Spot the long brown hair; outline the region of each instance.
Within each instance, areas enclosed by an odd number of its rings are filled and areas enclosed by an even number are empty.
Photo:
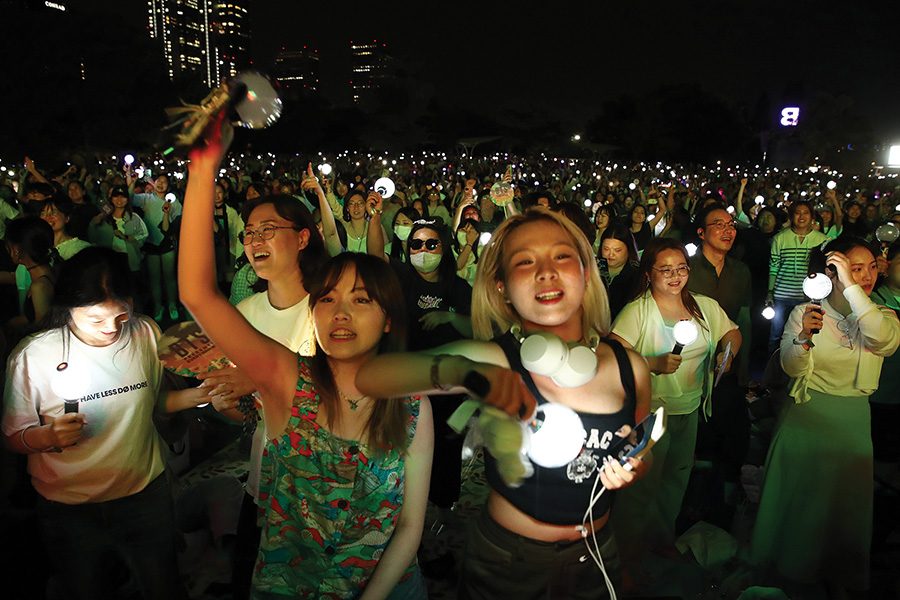
[[[642,254],[639,266],[639,277],[637,287],[631,299],[633,301],[643,296],[650,288],[650,272],[654,265],[657,257],[662,252],[668,250],[677,250],[683,255],[685,263],[689,265],[690,261],[684,246],[677,240],[670,238],[653,238],[646,246]],[[700,323],[703,328],[707,329],[702,312],[694,297],[688,290],[685,284],[680,293],[681,301],[690,314]]]
[[[390,321],[390,331],[382,335],[378,348],[378,353],[404,351],[407,330],[404,298],[399,281],[390,266],[384,261],[369,255],[358,253],[342,253],[326,262],[310,281],[310,311],[314,308],[317,302],[335,288],[343,274],[349,268],[355,268],[357,280],[362,282],[370,299],[376,302]],[[375,399],[365,430],[366,442],[381,453],[396,449],[403,454],[408,446],[407,426],[409,415],[402,399]],[[312,381],[326,410],[328,427],[332,428],[340,419],[338,390],[325,353],[317,342],[315,355],[310,359]]]

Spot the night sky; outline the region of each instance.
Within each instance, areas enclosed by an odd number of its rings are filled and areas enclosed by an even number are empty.
[[[624,93],[639,94],[666,84],[698,82],[732,100],[752,105],[761,92],[768,92],[773,102],[800,102],[817,90],[850,95],[870,119],[877,134],[900,135],[900,79],[895,76],[900,52],[895,29],[897,10],[891,3],[765,2],[594,2],[548,3],[543,11],[519,11],[510,2],[497,7],[489,3],[419,3],[415,10],[375,7],[373,2],[349,9],[334,8],[325,13],[311,11],[308,4],[289,0],[257,1],[254,17],[254,48],[261,65],[270,60],[275,47],[284,40],[308,38],[321,49],[324,83],[334,85],[328,65],[340,64],[350,38],[380,37],[388,41],[395,55],[427,85],[433,85],[439,95],[463,106],[502,108],[526,104],[542,106],[559,118],[576,123],[596,111],[597,101]]]
[[[899,10],[890,2],[736,2],[713,0],[690,2],[596,2],[548,3],[542,11],[521,11],[512,4],[419,2],[406,9],[384,3],[310,3],[293,0],[255,0],[251,6],[254,63],[265,71],[281,43],[309,43],[321,50],[323,91],[332,98],[347,84],[350,39],[385,39],[393,55],[415,84],[449,102],[495,114],[525,106],[544,108],[549,116],[576,128],[597,111],[602,100],[628,94],[639,95],[667,84],[697,82],[734,103],[752,106],[764,91],[775,104],[800,102],[818,91],[849,95],[857,109],[869,118],[878,139],[900,138],[900,78],[895,77],[900,51],[894,29]],[[142,0],[82,0],[85,4],[117,12],[137,28],[144,27],[146,6]]]

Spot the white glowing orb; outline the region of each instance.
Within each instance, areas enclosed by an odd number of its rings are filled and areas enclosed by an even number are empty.
[[[636,185],[634,183],[630,183],[628,187],[629,187],[629,189],[633,191],[634,190],[636,189]]]
[[[491,232],[482,232],[479,237],[479,244],[482,245],[486,245],[490,240],[492,235]]]
[[[765,202],[765,198],[761,195],[757,195],[754,200],[755,204],[760,205],[761,205]]]
[[[389,198],[395,193],[395,184],[390,178],[382,177],[375,182],[374,189],[385,199]]]
[[[133,155],[130,154],[126,154],[124,158],[124,162],[128,165],[129,165],[133,164],[135,159]]]
[[[171,203],[175,201],[176,197],[174,193],[170,192],[165,195],[165,201]]]
[[[327,176],[331,174],[333,169],[331,165],[327,163],[322,163],[324,164],[319,165],[319,170],[323,175]]]
[[[835,189],[837,185],[835,181],[831,180],[827,182],[826,187],[831,190]]]
[[[896,241],[900,235],[900,229],[893,223],[889,222],[881,225],[876,230],[875,234],[877,241],[890,244]]]
[[[821,300],[827,297],[833,289],[833,285],[829,277],[822,273],[813,273],[804,279],[802,287],[804,294],[812,300]]]
[[[735,209],[733,206],[729,206],[726,208],[726,212],[728,212],[729,214],[733,214],[735,213]]]
[[[576,458],[582,449],[586,435],[582,421],[575,411],[568,407],[554,403],[546,403],[538,406],[534,419],[525,426],[526,435],[524,442],[528,456],[535,464],[547,468],[558,468],[566,465]]]
[[[70,365],[62,370],[57,370],[53,375],[51,379],[51,388],[54,394],[64,400],[77,400],[85,396],[88,392],[90,387],[91,381],[90,375],[87,369],[80,369]]]
[[[772,320],[775,316],[775,309],[771,306],[766,306],[761,313],[763,317],[768,320]]]
[[[683,346],[688,346],[696,340],[699,334],[699,331],[696,324],[693,320],[684,319],[676,323],[673,329],[674,338],[677,343]]]
[[[138,177],[139,178],[143,178],[145,174],[145,170],[141,167],[138,167],[135,171],[135,172]]]
[[[589,207],[592,205],[592,201],[590,199],[586,199],[583,204],[584,204],[585,207]]]
[[[693,257],[696,253],[698,249],[697,245],[693,243],[689,243],[685,245],[685,249],[687,252],[688,256]]]

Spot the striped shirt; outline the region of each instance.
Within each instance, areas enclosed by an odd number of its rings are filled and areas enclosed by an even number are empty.
[[[774,298],[784,300],[803,300],[805,296],[802,290],[802,284],[808,273],[809,254],[812,249],[820,245],[830,238],[818,231],[811,231],[801,238],[791,228],[786,228],[775,235],[771,246],[769,274],[769,289],[773,291]]]

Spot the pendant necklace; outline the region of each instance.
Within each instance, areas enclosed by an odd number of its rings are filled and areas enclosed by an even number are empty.
[[[349,404],[351,411],[357,411],[359,402],[367,396],[363,395],[356,398],[351,398],[339,389],[338,392],[341,399],[346,401]]]

